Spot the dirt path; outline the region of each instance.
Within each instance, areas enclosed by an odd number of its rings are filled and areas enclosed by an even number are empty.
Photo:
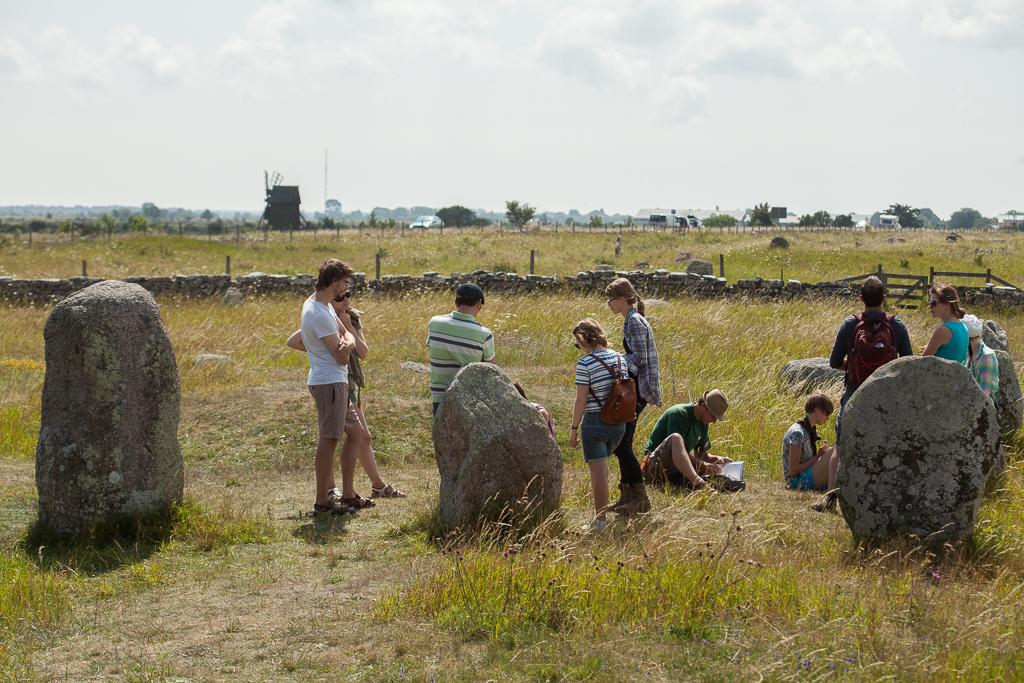
[[[278,537],[268,545],[238,545],[206,553],[172,543],[138,564],[84,579],[82,592],[75,600],[74,622],[33,654],[33,669],[47,680],[158,679],[171,676],[192,680],[232,679],[239,680],[295,679],[312,680],[343,671],[372,672],[378,660],[387,662],[390,652],[378,653],[383,627],[373,621],[371,613],[376,597],[401,585],[426,559],[398,528],[413,518],[436,489],[436,470],[403,470],[402,483],[411,493],[410,499],[382,501],[350,522],[318,525],[301,514],[297,502],[306,500],[312,483],[305,474],[283,475],[243,483],[244,497],[267,509]],[[213,507],[225,489],[209,483],[192,486],[187,494]],[[30,468],[6,463],[3,475],[13,474],[16,481],[32,480]],[[236,505],[243,495],[236,489],[227,494]]]

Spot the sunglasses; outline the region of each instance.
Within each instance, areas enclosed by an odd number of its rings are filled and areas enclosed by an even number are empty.
[[[333,300],[335,302],[341,302],[352,297],[352,291],[347,291],[342,294],[336,296]]]

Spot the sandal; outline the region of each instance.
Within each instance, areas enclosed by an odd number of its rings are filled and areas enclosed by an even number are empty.
[[[356,515],[356,510],[349,506],[332,501],[328,503],[315,503],[313,507],[313,515],[315,516],[319,513],[329,513],[333,515]]]
[[[371,500],[360,496],[357,494],[350,497],[341,497],[341,504],[356,510],[375,507],[376,504]]]
[[[405,493],[393,487],[389,484],[385,483],[383,487],[371,487],[371,498],[402,498],[407,497]]]

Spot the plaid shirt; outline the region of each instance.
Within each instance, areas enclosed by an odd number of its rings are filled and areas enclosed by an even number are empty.
[[[624,326],[624,337],[625,357],[630,375],[637,376],[639,397],[650,404],[661,406],[662,402],[660,390],[658,356],[652,329],[646,319],[635,310],[631,310],[626,316]]]
[[[979,340],[978,354],[969,354],[968,365],[982,391],[989,396],[995,403],[998,399],[999,379],[998,358],[995,351],[986,346],[983,341]]]

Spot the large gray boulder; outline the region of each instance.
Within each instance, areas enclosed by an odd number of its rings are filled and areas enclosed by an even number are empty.
[[[982,339],[988,347],[998,351],[1009,351],[1008,337],[1006,332],[993,320],[985,320],[982,335]]]
[[[910,534],[934,542],[961,539],[971,535],[988,475],[999,458],[999,430],[994,405],[979,390],[970,372],[962,365],[934,357],[904,357],[884,365],[859,387],[845,406],[840,443],[842,458],[839,471],[840,503],[843,514],[855,538],[875,541]]]
[[[40,525],[60,534],[75,534],[133,517],[166,510],[183,495],[183,462],[177,435],[180,401],[179,377],[174,355],[153,296],[139,285],[106,280],[79,291],[55,306],[44,328],[46,369],[43,389],[41,425],[36,454],[36,475]]]
[[[520,522],[541,520],[560,504],[562,463],[560,451],[540,414],[518,394],[507,374],[496,365],[487,363],[474,363],[462,368],[444,395],[433,424],[433,440],[440,477],[440,519],[445,529],[473,528],[483,521],[503,517]]]
[[[998,358],[999,372],[999,390],[996,403],[997,413],[1001,431],[1004,436],[1008,437],[1015,433],[1024,423],[1024,395],[1010,354],[1006,351],[998,350],[996,354]]]
[[[784,383],[799,393],[808,393],[820,388],[827,387],[842,382],[844,378],[844,372],[830,367],[828,358],[821,357],[791,360],[780,369],[779,376]]]
[[[687,273],[701,275],[713,275],[713,266],[711,262],[699,259],[693,259],[688,262],[686,270]]]

